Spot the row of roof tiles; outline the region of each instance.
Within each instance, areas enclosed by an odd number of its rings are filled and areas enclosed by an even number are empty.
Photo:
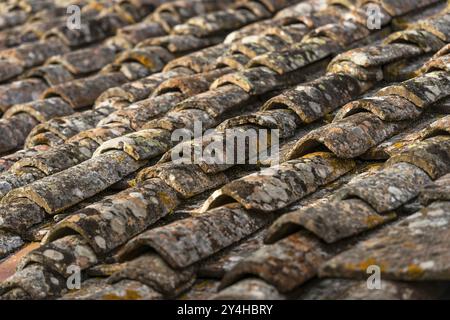
[[[15,251],[25,241],[44,239],[41,246],[23,256],[16,273],[0,284],[2,298],[57,298],[65,294],[70,265],[79,266],[88,277],[80,291],[69,293],[63,298],[204,298],[215,292],[217,298],[384,298],[438,297],[446,287],[446,220],[445,175],[450,171],[448,103],[450,84],[448,61],[450,18],[445,2],[428,0],[402,2],[381,0],[382,30],[370,30],[365,23],[368,1],[328,2],[244,1],[231,10],[217,10],[172,27],[169,36],[144,40],[135,48],[120,48],[121,53],[97,75],[51,87],[44,99],[8,109],[11,119],[25,115],[34,120],[22,136],[31,133],[23,150],[3,158],[1,224],[5,255]],[[196,120],[202,121],[204,129],[215,128],[211,138],[224,141],[224,129],[278,128],[281,136],[280,165],[263,168],[211,164],[205,161],[192,165],[170,162],[171,134],[177,128],[192,129]],[[96,91],[81,108],[94,104],[92,109],[53,119],[54,114],[37,123],[47,110],[62,109],[43,105],[58,102],[76,109],[75,101],[82,100],[92,88],[110,76],[122,77],[122,84],[113,83]],[[362,282],[339,279],[365,277],[367,265],[379,265],[389,280],[383,290],[374,294],[364,289]],[[227,36],[225,43],[183,55],[187,52],[215,43],[202,40],[225,36],[233,30],[259,19],[265,19],[287,5],[294,5],[261,24],[250,25]],[[419,17],[425,20],[403,25],[404,30],[392,33],[397,16],[412,21]],[[189,41],[188,51],[178,35],[191,36],[202,41]],[[195,139],[188,143],[204,149],[208,141]],[[193,199],[195,211],[181,210]],[[331,279],[305,283],[318,276]],[[440,282],[417,285],[416,280]],[[331,114],[335,120],[326,124],[326,117]],[[133,186],[125,182],[135,177]]]

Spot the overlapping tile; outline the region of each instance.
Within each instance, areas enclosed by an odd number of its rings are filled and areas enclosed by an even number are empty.
[[[19,101],[8,95],[1,96],[4,115],[1,126],[5,138],[0,145],[5,155],[0,162],[0,229],[2,257],[16,250],[25,243],[45,237],[40,247],[25,255],[14,274],[0,284],[1,299],[146,299],[210,297],[225,299],[352,298],[438,298],[448,282],[445,223],[449,161],[447,101],[449,97],[448,34],[450,22],[447,8],[439,0],[395,1],[242,1],[137,1],[130,5],[120,1],[99,9],[81,1],[88,22],[77,35],[60,24],[61,14],[51,0],[38,4],[21,0],[13,15],[7,5],[2,10],[2,45],[10,48],[0,53],[4,91],[17,87]],[[212,140],[225,145],[227,131],[280,129],[281,146],[278,166],[275,154],[255,165],[215,164],[193,154],[196,164],[178,163],[170,156],[181,147],[205,151]],[[377,295],[360,289],[363,282],[342,279],[364,277],[367,265],[378,262],[389,280]],[[171,138],[176,129],[192,130],[199,120],[209,135],[179,144]],[[81,291],[67,293],[66,284],[72,266],[77,266],[86,277]],[[367,6],[376,3],[381,9],[381,29],[371,30],[367,25]],[[35,24],[36,32],[19,33],[15,26],[28,25],[30,19],[47,19],[54,29],[44,33],[45,24]],[[257,152],[268,152],[275,137],[271,132],[269,139],[258,145]],[[250,143],[236,148],[250,158]],[[407,28],[388,35],[392,24]],[[40,52],[31,59],[25,58],[32,49]],[[316,276],[330,276],[334,279],[313,281]],[[440,282],[419,285],[415,280]],[[91,64],[86,58],[97,57]]]

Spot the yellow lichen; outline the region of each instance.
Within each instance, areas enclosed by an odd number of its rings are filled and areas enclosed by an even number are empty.
[[[175,201],[174,200],[171,196],[164,192],[159,192],[158,195],[159,198],[163,204],[166,208],[173,209],[176,205]]]
[[[333,121],[334,117],[332,114],[328,113],[324,115],[324,119],[327,123],[331,123]]]
[[[334,155],[330,154],[332,153],[319,151],[317,152],[312,152],[305,155],[300,158],[308,159],[320,157],[327,158],[329,158]]]
[[[132,179],[128,181],[128,185],[131,187],[136,187],[137,185],[137,181],[136,179]]]

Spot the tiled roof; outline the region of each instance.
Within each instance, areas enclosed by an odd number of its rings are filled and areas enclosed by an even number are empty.
[[[450,6],[446,1],[434,0],[326,0],[177,0],[69,1],[81,7],[82,27],[74,31],[66,25],[68,1],[9,0],[0,5],[0,233],[0,299],[420,299],[441,298],[448,288],[450,261],[449,253],[450,193]],[[172,162],[172,154],[181,150],[206,150],[210,142],[226,145],[228,129],[238,133],[247,129],[279,129],[280,151],[254,164],[216,164],[194,154],[195,163]],[[198,121],[209,135],[179,143],[173,139],[173,132],[194,130]],[[378,267],[383,281],[379,291],[367,287],[368,267]],[[75,265],[82,273],[81,290],[72,290],[66,286]],[[379,29],[368,26],[374,4],[378,9]],[[258,153],[270,149],[274,134],[258,145]],[[246,144],[236,148],[244,155],[251,147]]]

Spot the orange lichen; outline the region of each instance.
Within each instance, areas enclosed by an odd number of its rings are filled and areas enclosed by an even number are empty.
[[[407,270],[408,276],[412,278],[413,279],[418,279],[422,277],[424,273],[424,271],[422,268],[415,264],[410,264],[409,266],[408,264]]]
[[[378,225],[384,221],[384,218],[380,216],[374,215],[366,217],[365,222],[368,228],[373,228]]]
[[[125,295],[107,294],[103,295],[103,299],[106,300],[137,300],[142,299],[141,295],[138,293],[136,291],[127,289],[125,293]]]
[[[359,268],[365,270],[370,266],[373,265],[377,265],[376,259],[374,258],[370,258],[366,259],[366,260],[359,263]]]
[[[398,215],[394,212],[391,212],[387,213],[382,216],[370,216],[365,219],[365,221],[366,225],[370,228],[373,228],[383,223],[387,220],[392,220],[396,218],[397,216]]]
[[[350,271],[357,271],[355,272],[365,271],[369,268],[367,267],[374,265],[379,266],[381,271],[385,271],[385,267],[384,263],[381,263],[374,258],[371,257],[358,263],[345,263],[344,268]]]
[[[405,146],[405,142],[399,142],[392,144],[392,146],[391,147],[395,149],[400,149],[404,147]]]

